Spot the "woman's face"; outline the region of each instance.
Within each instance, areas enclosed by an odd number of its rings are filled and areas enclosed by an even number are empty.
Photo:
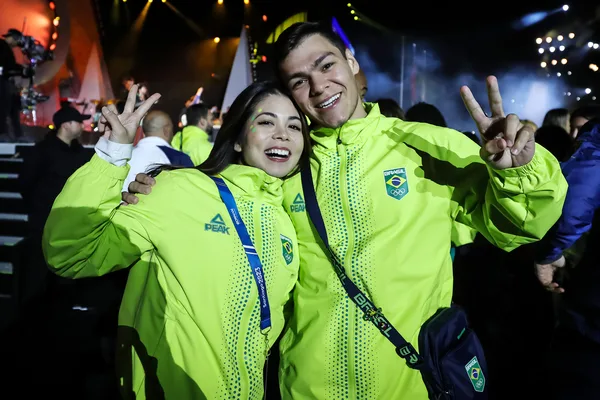
[[[283,95],[270,95],[258,103],[251,117],[246,123],[242,142],[235,145],[235,150],[242,153],[242,157],[246,164],[263,170],[271,176],[282,178],[289,174],[297,165],[303,150],[304,142],[302,134],[302,127],[300,117],[289,98]]]

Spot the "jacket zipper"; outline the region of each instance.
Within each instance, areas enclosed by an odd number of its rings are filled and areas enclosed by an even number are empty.
[[[340,158],[340,172],[339,176],[340,182],[340,194],[342,198],[342,208],[345,217],[350,217],[350,206],[348,197],[347,172],[347,161],[346,146],[342,144],[341,135],[341,128],[338,133],[337,146],[338,154]],[[356,387],[355,383],[356,377],[354,358],[354,340],[355,318],[349,318],[348,345],[348,387],[349,399],[356,399]],[[347,273],[351,278],[351,267],[349,271],[346,266],[352,266],[352,256],[354,244],[354,233],[351,224],[347,223],[345,225],[348,235],[348,246],[345,253],[341,258],[343,261],[343,266]],[[358,311],[349,298],[347,298],[350,307],[353,311],[348,314],[356,316]]]
[[[257,195],[252,204],[252,210],[253,226],[258,227],[258,231],[255,227],[253,243],[258,254],[264,254],[262,231],[262,226],[266,223],[262,219],[261,213],[264,202],[263,203],[264,193],[262,188],[258,191]],[[263,374],[263,388],[264,392],[263,397],[267,395],[267,377],[269,358],[270,354],[269,347],[269,338],[267,333],[267,336],[261,338],[261,342],[263,342],[265,347],[263,350],[265,357],[264,364],[262,368]],[[263,277],[266,285],[266,270],[263,270]],[[265,268],[266,264],[263,264],[263,268]],[[268,294],[268,287],[267,290],[267,295]]]

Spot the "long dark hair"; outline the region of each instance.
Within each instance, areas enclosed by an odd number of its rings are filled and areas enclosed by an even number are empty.
[[[255,82],[242,91],[234,101],[229,110],[226,118],[218,133],[211,152],[206,160],[195,168],[209,175],[216,175],[223,171],[228,165],[240,163],[242,154],[234,149],[235,143],[241,143],[245,132],[245,125],[255,112],[258,105],[265,98],[272,95],[280,95],[289,98],[300,117],[304,146],[298,165],[286,178],[292,176],[297,173],[301,165],[306,165],[311,149],[310,137],[306,117],[297,104],[286,93],[279,84],[273,81],[265,81],[261,82]],[[152,170],[148,175],[157,176],[161,171],[178,169],[178,166],[164,165]]]

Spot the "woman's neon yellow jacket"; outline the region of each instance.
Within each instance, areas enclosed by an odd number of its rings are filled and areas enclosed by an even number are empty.
[[[338,129],[320,129],[312,133],[314,144],[311,164],[317,195],[331,246],[351,279],[376,305],[404,337],[417,347],[419,328],[438,308],[450,305],[452,294],[451,232],[456,221],[476,229],[494,244],[507,250],[540,239],[560,216],[567,186],[557,160],[541,146],[537,146],[534,158],[527,166],[499,171],[491,169],[480,159],[478,146],[458,131],[383,117],[376,106],[368,106],[368,117],[349,121]],[[427,394],[419,372],[409,369],[390,344],[347,296],[308,220],[299,176],[284,183],[285,205],[296,228],[301,259],[299,281],[294,291],[294,311],[281,343],[282,366],[279,373],[283,399],[367,399],[404,400],[427,399]],[[483,259],[480,268],[487,268]]]
[[[103,275],[115,270],[132,266],[119,315],[119,371],[125,395],[142,399],[163,392],[167,399],[199,399],[230,398],[261,399],[263,394],[263,370],[266,348],[265,337],[260,333],[258,291],[244,250],[225,206],[221,201],[215,183],[207,176],[194,169],[160,173],[151,196],[141,196],[138,205],[119,206],[122,186],[129,168],[115,166],[96,156],[70,178],[55,202],[45,228],[44,249],[47,260],[54,272],[64,277],[79,278]],[[296,237],[291,221],[282,206],[282,181],[252,167],[232,165],[221,174],[234,195],[240,212],[263,264],[271,310],[272,328],[268,336],[269,347],[275,342],[284,325],[283,308],[297,279],[299,262]]]

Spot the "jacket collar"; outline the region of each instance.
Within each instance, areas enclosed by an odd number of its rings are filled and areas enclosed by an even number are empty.
[[[283,181],[280,179],[269,175],[264,171],[258,168],[242,165],[232,164],[219,174],[224,179],[232,192],[237,192],[242,195],[254,198],[261,197],[266,201],[275,205],[281,205],[283,200],[283,193],[282,189]]]
[[[383,117],[380,112],[378,104],[374,103],[363,103],[364,107],[367,112],[367,117],[349,120],[340,127],[336,128],[318,128],[311,132],[311,137],[318,145],[330,148],[335,148],[339,140],[342,144],[346,145],[358,143],[365,141],[370,134],[376,130],[372,129],[377,126],[378,121]]]
[[[204,139],[209,140],[209,135],[204,131],[200,128],[194,125],[188,125],[183,128],[182,133],[183,137],[188,137],[190,134],[194,136],[200,136]]]
[[[159,146],[163,146],[172,147],[170,143],[169,143],[164,139],[160,137],[154,136],[146,136],[140,140],[136,146],[137,147],[146,146],[144,145]]]

